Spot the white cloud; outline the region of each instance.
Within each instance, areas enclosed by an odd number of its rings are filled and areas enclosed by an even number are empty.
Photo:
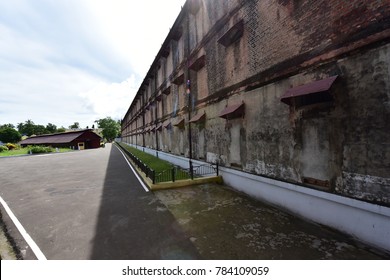
[[[127,109],[135,94],[137,90],[137,86],[134,74],[128,79],[120,83],[100,83],[92,89],[87,91],[80,94],[80,96],[86,100],[84,106],[92,111],[96,119],[101,118],[106,116],[110,116],[115,119],[121,119],[124,113]]]
[[[149,0],[138,1],[120,0],[102,1],[96,0],[66,0],[61,1],[39,0],[29,0],[0,1],[0,123],[11,123],[16,124],[30,119],[39,124],[55,123],[59,126],[68,126],[77,120],[83,126],[91,126],[94,120],[108,116],[115,118],[122,118],[131,102],[142,80],[180,10],[180,6],[184,4],[185,0],[169,0],[165,1]]]

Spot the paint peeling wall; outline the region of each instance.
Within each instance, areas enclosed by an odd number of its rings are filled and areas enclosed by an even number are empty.
[[[137,95],[146,97],[132,103],[122,125],[125,142],[142,144],[144,139],[146,146],[179,155],[190,156],[189,135],[192,139],[192,157],[252,173],[371,202],[390,206],[390,3],[383,1],[311,1],[267,0],[227,1],[191,0],[186,3],[173,29],[180,27],[182,31],[180,39],[168,41],[171,51],[167,58],[157,58],[150,71],[165,61],[168,69],[165,74],[160,70],[158,85],[152,76],[147,76]],[[281,97],[288,89],[336,75],[338,76],[330,91],[332,102],[318,103],[301,107],[291,106],[281,102]],[[218,116],[225,107],[245,103],[245,114],[228,120]],[[168,86],[172,87],[170,94],[162,99],[159,111],[151,113],[144,109],[156,102],[154,98]],[[172,126],[161,131],[142,134],[138,132],[167,122],[171,122]],[[221,40],[237,32],[240,21],[243,21],[243,30],[239,37],[222,45]],[[192,70],[186,68],[204,54],[205,65]],[[205,112],[205,121],[192,123],[190,132],[189,118]],[[149,114],[144,122],[140,121],[134,126],[135,121],[141,114]],[[183,73],[184,81],[179,84],[173,82]],[[187,93],[186,80],[191,80],[190,94]],[[184,119],[184,127],[173,126]]]

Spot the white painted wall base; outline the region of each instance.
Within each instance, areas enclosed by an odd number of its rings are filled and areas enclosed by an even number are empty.
[[[386,250],[390,252],[390,208],[360,201],[353,199],[308,188],[255,175],[224,167],[220,167],[220,174],[223,178],[225,184],[256,198],[278,206],[287,210],[297,215],[318,223],[335,228],[375,247]],[[186,158],[158,151],[159,158],[185,168],[189,168],[188,158]],[[132,145],[132,146],[156,156],[155,150]],[[204,162],[193,160],[193,164],[200,165]]]

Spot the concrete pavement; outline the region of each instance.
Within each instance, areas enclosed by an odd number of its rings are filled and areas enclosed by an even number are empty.
[[[191,242],[186,238],[177,222],[166,208],[152,193],[148,193],[142,188],[119,151],[115,146],[107,145],[105,149],[89,150],[64,154],[56,154],[18,158],[0,159],[0,168],[2,177],[0,194],[48,259],[195,259],[199,257],[197,251]]]
[[[305,221],[222,186],[212,184],[157,192],[146,192],[132,173],[122,155],[116,147],[107,144],[105,149],[90,150],[65,154],[58,154],[17,158],[0,159],[1,181],[0,194],[48,259],[231,259],[373,259],[390,258],[386,254],[363,245],[342,234]],[[33,258],[29,246],[24,244],[20,237],[16,237],[24,258]],[[5,223],[10,226],[12,235],[17,235],[9,220]]]

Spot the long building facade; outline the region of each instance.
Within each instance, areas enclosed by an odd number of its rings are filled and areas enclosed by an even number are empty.
[[[144,79],[122,122],[122,141],[189,158],[213,163],[252,174],[286,182],[384,206],[390,205],[390,2],[373,0],[187,0]]]

